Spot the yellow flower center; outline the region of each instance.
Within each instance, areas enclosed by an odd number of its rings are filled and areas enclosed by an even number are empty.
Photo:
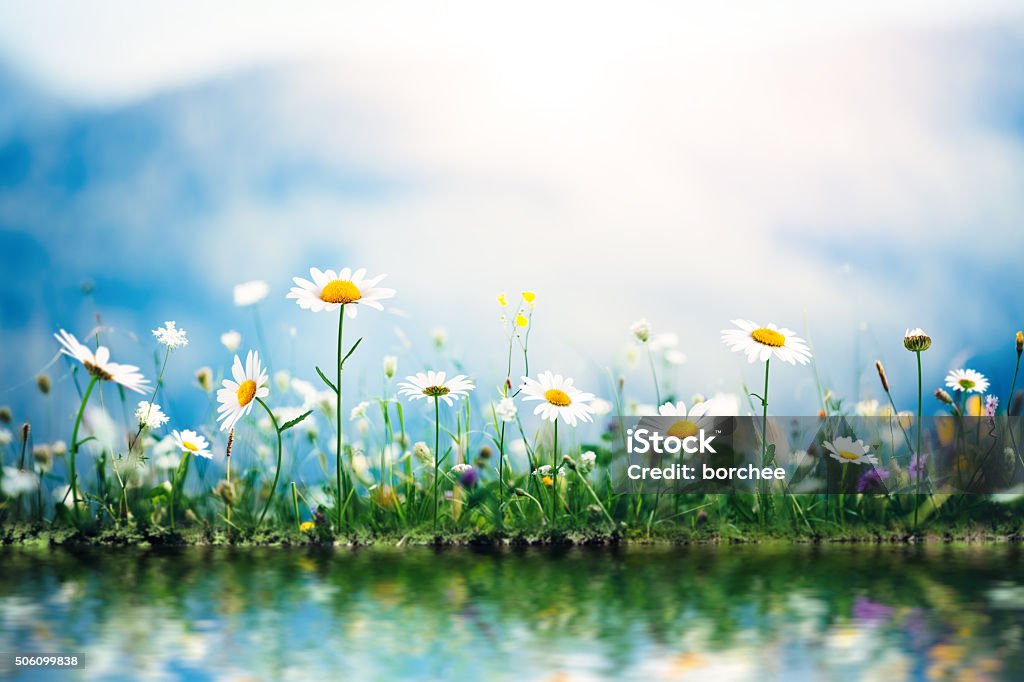
[[[83,364],[91,375],[103,381],[111,381],[114,377],[108,372],[102,368],[89,362],[84,362]]]
[[[543,476],[542,481],[543,485],[546,487],[551,487],[553,484],[553,478],[550,476]]]
[[[759,328],[751,332],[752,339],[761,344],[772,347],[782,347],[785,343],[785,336],[775,330],[764,328]]]
[[[559,389],[549,389],[544,395],[546,400],[551,404],[560,407],[565,407],[571,405],[571,399],[565,392]]]
[[[257,387],[255,381],[251,380],[246,380],[240,384],[237,393],[237,398],[240,406],[244,407],[250,403],[255,397]]]
[[[359,300],[362,296],[360,290],[350,280],[340,280],[336,279],[331,281],[324,286],[320,294],[321,301],[332,303],[348,304]]]
[[[964,378],[964,379],[959,380],[959,384],[963,390],[969,390],[975,388],[975,382],[969,379]]]
[[[435,386],[429,386],[423,389],[423,394],[430,397],[439,397],[448,394],[451,390],[445,386],[433,385]]]
[[[680,419],[673,423],[667,431],[667,435],[681,439],[697,435],[699,431],[698,427],[693,421],[686,419]]]
[[[182,446],[186,449],[192,452],[196,452],[199,448],[194,444],[188,441],[182,441]]]
[[[856,460],[860,458],[862,454],[851,451],[845,450],[841,450],[837,453],[844,459],[849,460]]]

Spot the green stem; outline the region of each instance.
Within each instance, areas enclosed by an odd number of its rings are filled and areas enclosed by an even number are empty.
[[[917,530],[920,501],[921,470],[923,465],[921,449],[922,445],[922,439],[923,389],[921,352],[916,350],[918,385],[917,433],[916,459],[916,485],[914,519],[914,529]]]
[[[437,396],[434,397],[435,407],[435,435],[434,464],[433,493],[433,527],[436,532],[437,527],[438,507],[438,485],[439,463],[439,400]]]
[[[647,348],[647,353],[655,390],[657,405],[660,406],[661,402],[660,389],[652,353],[651,353],[649,344],[644,344]]]
[[[255,398],[266,412],[271,420],[277,436],[277,461],[275,474],[271,489],[257,524],[257,528],[261,525],[274,497],[279,479],[282,463],[282,436],[275,415],[261,398]]]
[[[297,530],[301,531],[301,524],[298,501],[298,496],[296,484],[292,480],[291,486],[293,506]]]
[[[1018,353],[1015,369],[1008,398],[1005,406],[1006,414],[1009,418],[1012,403],[1014,398],[1014,393],[1020,367],[1021,361],[1021,354]]]
[[[557,464],[558,450],[558,421],[556,416],[554,423],[552,454],[552,494],[551,523],[553,527],[556,521],[558,490],[558,468]]]
[[[189,455],[185,453],[180,460],[178,466],[172,479],[172,486],[169,506],[170,526],[171,531],[175,531],[175,520],[174,507],[180,480],[183,476],[183,472]]]
[[[335,386],[337,395],[336,408],[336,484],[338,493],[337,506],[337,530],[340,534],[343,524],[343,499],[344,501],[342,482],[343,477],[342,462],[342,383],[342,371],[343,333],[345,313],[345,307],[343,303],[340,308],[337,347],[336,380]]]
[[[762,399],[763,412],[762,413],[762,441],[761,468],[766,467],[767,451],[768,442],[767,437],[767,420],[769,385],[769,380],[770,358],[765,361],[765,378]],[[766,517],[766,512],[765,508],[766,502],[764,490],[764,481],[759,482],[760,491],[758,508],[763,521]]]
[[[70,479],[70,486],[69,490],[72,500],[73,517],[77,525],[79,518],[78,506],[77,503],[78,498],[77,483],[76,456],[79,448],[78,437],[79,430],[83,417],[85,408],[91,394],[99,378],[93,376],[83,396],[76,418],[73,429],[69,453]]]

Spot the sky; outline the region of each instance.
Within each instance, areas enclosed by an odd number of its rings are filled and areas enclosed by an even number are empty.
[[[375,386],[383,354],[399,354],[402,371],[450,367],[455,356],[487,391],[501,382],[504,344],[496,293],[537,290],[530,368],[563,371],[607,398],[608,376],[624,375],[637,401],[654,402],[646,368],[624,360],[631,322],[645,316],[658,332],[676,332],[689,362],[674,371],[683,398],[759,384],[759,370],[722,346],[719,333],[736,317],[789,326],[811,340],[823,385],[850,399],[879,395],[872,364],[881,357],[901,400],[912,394],[915,367],[900,343],[906,327],[924,326],[935,337],[926,383],[937,387],[948,369],[967,364],[992,375],[994,390],[1008,392],[1014,333],[1024,318],[1013,284],[1019,274],[1024,171],[1024,13],[1013,3],[635,3],[523,3],[501,10],[475,3],[307,3],[300,12],[282,3],[41,2],[0,4],[0,250],[0,346],[0,402],[32,407],[32,378],[53,359],[52,332],[63,326],[84,336],[102,312],[118,360],[153,367],[148,330],[171,318],[190,331],[193,342],[177,356],[171,386],[184,394],[196,366],[226,367],[230,357],[216,339],[230,327],[255,343],[253,311],[234,308],[230,292],[237,282],[263,278],[272,290],[260,309],[272,361],[308,379],[333,353],[335,320],[303,311],[284,298],[292,277],[317,268],[366,267],[399,291],[387,313],[363,312],[351,332],[367,338],[353,362],[353,381]],[[778,411],[817,412],[811,369],[784,366],[772,375]],[[433,351],[429,331],[447,329],[448,355]],[[186,414],[206,407],[195,396],[179,399]],[[79,293],[85,279],[96,285],[91,300]]]

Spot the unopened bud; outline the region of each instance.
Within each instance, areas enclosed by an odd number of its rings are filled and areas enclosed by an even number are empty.
[[[43,395],[49,395],[52,386],[50,377],[46,374],[39,374],[36,378],[36,386]]]
[[[1024,331],[1019,330],[1016,335],[1016,350],[1019,358],[1024,350]]]
[[[948,392],[941,388],[939,388],[934,392],[935,397],[941,402],[948,405],[954,405],[954,401]]]
[[[226,480],[221,480],[214,490],[215,494],[227,505],[233,505],[236,500],[236,493],[233,485]]]
[[[889,394],[890,389],[885,370],[883,365],[879,359],[875,364],[878,375],[884,391]]]
[[[209,392],[212,388],[212,378],[213,380],[212,370],[208,367],[201,367],[196,372],[195,376],[197,383],[202,390]]]
[[[3,406],[5,407],[0,407],[0,423],[5,423],[9,424],[12,420],[12,413],[9,407]]]
[[[31,431],[31,426],[27,422],[22,425],[21,430],[21,440],[22,444],[26,444],[28,442]]]

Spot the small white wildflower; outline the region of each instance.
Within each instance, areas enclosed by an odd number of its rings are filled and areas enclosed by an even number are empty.
[[[365,419],[367,415],[366,414],[367,409],[371,403],[363,401],[351,409],[350,416],[350,420]]]
[[[613,410],[613,405],[608,401],[596,397],[591,403],[591,407],[593,408],[595,416],[603,416],[608,414]]]
[[[879,405],[878,400],[860,400],[855,406],[855,412],[857,416],[866,417],[871,417],[879,415]]]
[[[452,466],[451,473],[455,475],[460,475],[473,468],[472,465],[465,463],[459,463]]]
[[[430,334],[433,342],[436,348],[440,349],[444,347],[447,341],[447,333],[445,329],[440,327],[436,327],[431,330]]]
[[[13,441],[13,436],[9,429],[4,428],[0,428],[0,447],[10,445]]]
[[[252,305],[264,299],[269,294],[269,287],[266,282],[259,280],[253,280],[235,286],[233,290],[233,299],[236,306],[243,307]]]
[[[176,321],[166,321],[163,327],[152,330],[152,333],[158,342],[166,346],[170,349],[174,349],[187,346],[188,344],[187,334],[184,329],[176,328]]]
[[[23,494],[34,491],[38,488],[39,480],[35,474],[25,470],[21,470],[12,466],[3,466],[3,477],[0,483],[5,494],[11,497],[16,497]]]
[[[595,468],[597,456],[593,451],[587,451],[580,454],[580,464],[581,470],[585,473],[592,471]]]
[[[686,363],[688,358],[684,353],[676,349],[670,349],[666,351],[664,358],[670,365],[682,365]]]
[[[289,372],[285,370],[279,370],[274,375],[274,381],[279,391],[283,392],[287,391],[291,377]]]
[[[649,344],[651,351],[656,353],[661,351],[671,349],[679,345],[679,338],[677,334],[673,333],[660,333],[651,337]]]
[[[422,462],[428,462],[432,461],[432,455],[431,450],[427,444],[422,441],[418,441],[413,446],[413,455]]]
[[[650,338],[652,328],[649,322],[644,317],[642,319],[632,324],[629,330],[640,343],[647,343]]]
[[[67,452],[67,445],[65,441],[61,440],[57,440],[51,444],[51,450],[54,456],[64,456]]]
[[[383,370],[386,378],[390,380],[394,377],[397,372],[398,362],[397,357],[388,355],[383,358]]]
[[[229,352],[235,352],[240,346],[242,339],[240,333],[234,330],[230,330],[224,333],[220,336],[220,341]]]
[[[140,401],[135,412],[135,417],[139,425],[151,429],[158,429],[168,422],[169,418],[163,413],[161,407],[157,404],[146,401]]]
[[[511,422],[515,420],[517,413],[517,408],[515,402],[512,398],[504,398],[494,405],[495,415],[503,422]]]

